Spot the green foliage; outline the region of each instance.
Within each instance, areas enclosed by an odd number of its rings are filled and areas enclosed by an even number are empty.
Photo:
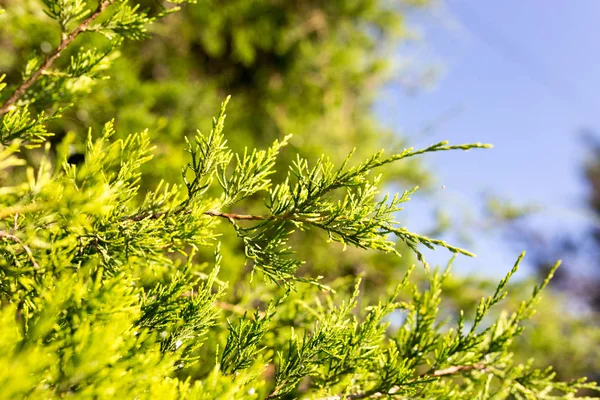
[[[514,311],[492,316],[491,309],[507,296],[507,284],[519,263],[479,305],[471,318],[464,312],[447,321],[440,317],[442,292],[450,271],[429,273],[426,285],[400,270],[401,282],[395,289],[387,284],[368,296],[360,279],[348,290],[350,279],[338,273],[335,258],[328,258],[326,276],[316,277],[310,269],[301,272],[302,258],[315,258],[297,238],[323,234],[341,248],[368,250],[390,255],[385,262],[394,263],[405,245],[423,259],[418,246],[443,247],[455,253],[471,254],[444,241],[412,233],[395,219],[414,189],[391,197],[379,195],[383,179],[372,170],[406,162],[413,156],[439,151],[483,148],[481,144],[451,146],[444,142],[419,150],[408,149],[386,157],[380,152],[353,165],[350,153],[339,161],[322,156],[314,161],[298,154],[293,162],[284,156],[285,146],[294,141],[287,135],[262,151],[250,142],[243,152],[228,147],[225,137],[225,100],[208,136],[198,132],[187,144],[188,161],[182,169],[181,184],[144,178],[148,165],[154,164],[151,130],[130,134],[120,133],[114,120],[88,131],[82,163],[70,163],[69,150],[75,139],[68,134],[54,146],[48,140],[53,122],[42,114],[51,110],[54,121],[63,121],[64,107],[88,96],[102,64],[115,62],[111,56],[124,40],[144,38],[147,24],[175,9],[147,14],[138,6],[119,1],[101,1],[91,10],[87,1],[45,1],[47,15],[58,22],[62,40],[47,58],[37,56],[28,61],[22,80],[1,97],[0,190],[0,391],[5,398],[195,398],[466,398],[569,398],[582,389],[595,388],[583,380],[557,381],[551,369],[541,369],[514,360],[511,350],[550,276]],[[255,62],[254,48],[274,47],[285,50],[288,42],[251,41],[235,27],[235,53],[245,65]],[[350,16],[365,10],[373,24],[393,15],[376,8],[377,2],[364,2],[364,10],[343,1],[343,8]],[[87,47],[74,37],[90,32],[100,32],[105,37]],[[221,278],[227,268],[235,269],[243,276],[230,285]],[[369,40],[368,34],[352,31],[351,39]],[[61,64],[63,51],[73,54],[70,63]],[[212,28],[220,37],[224,28],[218,20]],[[201,252],[216,250],[210,263]],[[229,233],[237,237],[237,247],[224,237]],[[246,262],[237,264],[235,253],[243,254]],[[223,257],[219,248],[229,247]],[[256,273],[265,279],[250,279]]]
[[[61,28],[62,32],[67,32],[68,25],[75,21],[82,19],[87,15],[88,11],[84,1],[56,0],[43,0],[44,5],[46,6],[45,11],[48,16],[58,22]]]
[[[221,3],[202,1],[195,5],[183,5],[180,12],[169,14],[162,24],[149,25],[148,33],[156,32],[152,40],[130,41],[106,40],[105,36],[88,31],[81,34],[54,63],[56,72],[65,72],[70,57],[88,49],[100,53],[116,47],[109,55],[108,69],[98,71],[98,78],[81,80],[89,84],[86,90],[59,98],[72,106],[50,124],[52,151],[61,141],[71,160],[82,159],[88,127],[99,133],[106,121],[115,120],[116,138],[124,140],[129,133],[147,131],[155,148],[153,162],[142,167],[140,199],[160,181],[179,182],[181,166],[189,163],[183,141],[199,128],[211,124],[213,106],[230,94],[228,125],[234,128],[228,136],[228,148],[243,155],[244,149],[267,149],[276,139],[281,143],[290,132],[295,137],[278,155],[281,165],[293,164],[297,154],[312,162],[324,153],[336,165],[340,165],[355,146],[354,160],[365,160],[384,146],[390,153],[400,152],[408,145],[400,137],[376,123],[372,106],[377,90],[386,77],[397,76],[390,61],[390,50],[411,38],[403,18],[409,3],[372,0],[321,2],[302,0],[294,2],[244,1]],[[20,84],[22,71],[31,55],[46,57],[59,42],[61,34],[58,24],[52,23],[42,14],[39,0],[5,1],[10,13],[0,17],[0,66],[12,88]],[[371,265],[372,253],[321,245],[326,235],[313,230],[310,235],[295,235],[291,238],[294,248],[315,254],[300,267],[304,275],[318,276],[332,273],[326,261],[331,255],[339,260],[339,274],[344,274]],[[431,178],[417,157],[382,167],[379,185],[386,190],[388,182],[400,186],[399,192],[417,185],[427,188]],[[222,248],[227,266],[221,271],[237,294],[244,289],[243,253],[238,250],[239,239],[224,231]],[[129,5],[143,12],[147,18],[155,18],[173,9],[154,0],[131,0]],[[237,213],[265,213],[260,193],[233,207]],[[399,269],[385,261],[390,267],[376,269],[364,279],[367,286],[380,279],[397,279]],[[243,41],[255,54],[251,62],[241,62],[237,49]],[[29,107],[32,115],[40,111],[52,112],[39,99]],[[289,169],[280,167],[271,178],[276,182],[284,181]],[[120,3],[108,7],[105,15],[91,25],[99,26]],[[209,263],[212,252],[199,249],[198,257]],[[406,268],[413,260],[408,252],[400,263]],[[88,9],[93,10],[96,3],[88,2]],[[31,157],[35,165],[36,154]]]
[[[46,124],[53,119],[61,116],[57,112],[51,117],[46,117],[42,111],[37,116],[32,118],[30,112],[26,109],[16,109],[9,112],[4,116],[0,130],[0,141],[5,144],[9,143],[16,139],[24,140],[31,148],[44,142],[49,137],[53,134],[46,129]]]

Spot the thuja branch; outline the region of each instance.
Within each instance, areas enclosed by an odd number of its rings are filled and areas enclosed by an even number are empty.
[[[255,215],[231,213],[227,213],[216,210],[208,210],[203,213],[203,215],[227,219],[231,221],[242,220],[250,221],[281,220],[287,220],[296,219],[289,215]],[[162,211],[153,213],[151,212],[144,212],[129,216],[123,219],[138,222],[147,219],[157,219],[169,214],[179,215],[180,214],[190,214],[191,210],[189,209],[182,208],[172,211]]]
[[[371,242],[365,243],[367,239],[357,236],[364,227],[358,227],[356,233],[330,225],[334,219],[339,224],[347,221],[351,224],[347,216],[339,215],[335,212],[313,213],[308,215],[293,210],[280,214],[257,215],[247,214],[228,213],[213,209],[202,212],[207,216],[227,219],[233,226],[238,221],[287,221],[310,225],[339,236],[336,240],[345,243],[352,243],[357,246],[365,248],[370,247]],[[473,258],[474,254],[466,250],[451,245],[441,240],[433,239],[410,232],[406,229],[392,227],[388,222],[382,221],[380,225],[367,227],[375,230],[374,234],[382,237],[387,234],[392,233],[405,242],[416,252],[420,260],[425,262],[422,255],[415,247],[419,244],[423,244],[428,247],[438,246],[443,247],[455,253],[460,253]],[[157,219],[169,215],[189,214],[193,211],[182,206],[174,210],[154,212],[148,211],[121,218],[124,221],[131,221],[136,222],[148,219]],[[377,248],[381,250],[392,251],[390,242],[386,242]]]
[[[455,375],[462,372],[477,370],[481,371],[486,369],[485,365],[481,363],[476,363],[478,364],[453,366],[443,369],[433,371],[429,373],[419,375],[419,379],[407,383],[418,383],[419,380],[430,378],[438,378]],[[340,395],[335,395],[322,398],[319,400],[340,400],[344,399],[351,400],[368,399],[387,398],[391,397],[401,389],[397,386],[395,386],[386,393],[376,392],[370,392]]]
[[[69,34],[62,34],[60,43],[48,57],[44,63],[27,79],[23,82],[7,100],[0,107],[0,115],[7,113],[10,109],[40,77],[43,74],[47,71],[60,56],[61,54],[78,35],[86,30],[93,21],[100,16],[105,9],[111,4],[111,0],[104,0],[99,3],[97,8]]]
[[[253,221],[278,219],[279,218],[276,216],[249,215],[245,214],[227,213],[221,212],[217,210],[209,210],[203,213],[205,215],[215,217],[225,218],[231,221],[240,220],[255,220]],[[162,211],[153,213],[151,212],[144,212],[129,216],[123,219],[138,222],[147,219],[157,219],[169,214],[179,215],[180,214],[190,214],[192,210],[182,208],[171,211]]]
[[[215,210],[210,210],[203,213],[209,216],[225,218],[231,221],[240,220],[258,221],[263,220],[285,219],[289,219],[291,218],[286,218],[282,216],[277,216],[273,215],[267,216],[257,215],[253,215],[230,213],[225,213]]]
[[[0,238],[3,238],[14,242],[20,245],[23,249],[27,255],[33,265],[35,269],[39,269],[39,266],[34,257],[32,252],[30,248],[25,244],[16,236],[6,231],[2,230],[1,232],[0,230]]]
[[[321,220],[325,220],[331,216],[325,214],[317,216],[307,217],[303,217],[293,212],[280,215],[273,214],[267,215],[260,215],[229,213],[223,212],[216,210],[210,210],[203,212],[203,215],[219,218],[223,218],[229,220],[232,224],[236,221],[273,221],[277,220],[282,221],[294,221],[302,223],[313,224]],[[193,210],[182,208],[172,211],[148,212],[144,212],[125,217],[121,220],[127,220],[137,222],[147,219],[157,219],[167,215],[190,214]]]

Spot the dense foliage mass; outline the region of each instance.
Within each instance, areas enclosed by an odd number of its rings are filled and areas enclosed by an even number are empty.
[[[2,304],[0,312],[0,394],[6,398],[107,398],[381,398],[563,398],[594,386],[581,380],[559,382],[552,371],[516,361],[511,349],[555,269],[518,307],[493,315],[489,311],[507,296],[507,283],[520,262],[472,312],[443,315],[441,305],[444,286],[450,279],[449,269],[427,273],[426,285],[394,259],[407,248],[426,267],[419,247],[442,247],[460,255],[469,252],[402,227],[396,219],[413,190],[390,196],[380,194],[383,181],[378,171],[430,152],[484,148],[481,144],[451,146],[442,142],[421,150],[406,149],[389,155],[363,147],[356,151],[312,158],[284,149],[296,139],[279,133],[292,127],[303,132],[359,132],[367,123],[343,96],[325,105],[316,100],[326,93],[349,94],[330,89],[340,82],[373,74],[370,63],[359,63],[365,70],[344,69],[345,74],[306,79],[304,60],[313,60],[324,44],[353,44],[343,49],[360,58],[374,26],[386,26],[397,12],[378,1],[340,1],[331,9],[309,8],[314,27],[296,24],[295,13],[268,1],[191,4],[180,15],[173,6],[137,6],[122,1],[44,0],[45,17],[31,10],[31,2],[14,3],[1,18],[30,23],[28,36],[20,37],[18,24],[3,24],[16,48],[29,49],[37,35],[58,34],[43,38],[39,53],[25,60],[21,76],[11,75],[9,87],[1,83],[0,130],[0,293]],[[116,110],[130,91],[100,81],[111,71],[117,78],[132,71],[114,57],[129,41],[145,39],[147,25],[167,15],[203,20],[199,44],[216,68],[234,68],[233,90],[250,93],[240,111],[244,117],[225,123],[225,100],[208,133],[192,133],[188,124],[203,121],[170,114],[168,102],[155,104],[154,89],[140,83],[141,110]],[[269,65],[263,54],[284,54],[289,66],[277,85],[248,85],[243,71],[253,64]],[[158,143],[169,151],[179,145],[186,154],[177,182],[163,156],[152,174],[153,138],[161,135],[147,131],[121,132],[145,122],[170,138]],[[280,24],[271,26],[257,15],[252,26],[232,25],[236,11],[247,5],[263,13],[280,15]],[[367,265],[352,274],[341,274],[336,255],[343,249]],[[295,77],[302,83],[296,103],[278,102],[277,91]],[[337,10],[366,23],[363,30],[349,30],[342,19],[334,23],[327,15]],[[73,114],[90,126],[85,139],[78,143],[79,128],[68,128]],[[227,50],[239,59],[237,67],[215,62]],[[348,115],[355,126],[318,126]],[[273,110],[251,99],[258,93],[266,89]],[[219,9],[221,18],[204,19],[203,7]],[[182,102],[176,87],[164,89],[164,97]],[[302,26],[297,35],[279,35],[280,28]],[[401,279],[372,279],[390,263],[395,267],[381,276]],[[319,39],[320,28],[331,33],[330,42]],[[189,115],[199,109],[208,105],[190,102]],[[259,127],[266,137],[243,133]],[[160,123],[153,120],[157,108],[165,113]],[[177,19],[162,29],[177,32]],[[272,115],[278,116],[276,128],[268,129]],[[378,290],[362,290],[369,280]],[[149,40],[152,57],[161,57]],[[189,95],[183,79],[178,88]],[[137,88],[139,76],[127,82]],[[302,35],[316,36],[300,42]],[[80,145],[81,154],[71,152]]]

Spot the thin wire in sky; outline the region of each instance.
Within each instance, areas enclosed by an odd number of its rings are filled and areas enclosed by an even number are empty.
[[[557,74],[544,62],[532,56],[533,52],[529,50],[498,26],[496,22],[486,17],[467,1],[460,1],[456,8],[460,9],[460,14],[468,18],[461,18],[462,27],[474,37],[490,48],[504,59],[516,65],[527,77],[545,88],[561,101],[581,113],[585,110],[591,111],[589,102],[584,100],[580,93],[566,80]],[[485,29],[476,30],[464,23],[466,19],[479,22]],[[478,2],[482,7],[484,6],[484,2]]]

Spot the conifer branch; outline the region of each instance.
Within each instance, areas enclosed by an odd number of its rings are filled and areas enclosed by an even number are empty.
[[[228,213],[224,213],[217,210],[210,210],[205,212],[204,211],[204,215],[216,217],[225,218],[231,221],[238,220],[261,221],[265,220],[282,219],[282,217],[278,216],[249,215],[245,214]]]
[[[93,21],[100,16],[105,9],[111,4],[111,0],[104,0],[99,3],[97,8],[69,34],[63,33],[59,44],[40,67],[16,89],[14,93],[0,106],[0,115],[6,114],[10,109],[25,93],[37,80],[37,79],[47,71],[60,56],[61,54],[78,35],[86,30]]]
[[[475,370],[483,370],[487,367],[481,363],[476,363],[478,364],[452,366],[447,368],[419,375],[419,379],[443,377],[457,374],[461,372]],[[369,392],[344,395],[336,395],[322,398],[318,400],[353,400],[366,399],[368,398],[373,399],[393,396],[399,389],[399,387],[395,386],[386,393],[376,392]],[[416,383],[416,381],[412,381],[412,383]]]
[[[0,231],[0,238],[4,238],[12,241],[20,245],[23,249],[32,263],[35,269],[39,269],[39,266],[35,259],[31,250],[28,246],[24,243],[15,235],[11,234],[5,230],[1,230],[3,231]]]
[[[227,219],[232,222],[237,220],[256,221],[281,220],[294,220],[300,222],[311,222],[312,219],[301,218],[294,215],[295,214],[277,215],[257,215],[247,214],[227,213],[216,210],[208,210],[203,213],[203,215]],[[138,222],[147,219],[158,219],[170,213],[177,215],[178,214],[190,214],[193,210],[181,208],[174,211],[162,211],[154,213],[146,212],[135,214],[123,219]],[[326,218],[326,216],[322,216],[322,218]]]
[[[215,217],[225,218],[231,221],[238,220],[251,220],[258,221],[276,219],[276,216],[270,217],[271,216],[254,215],[230,213],[226,213],[216,210],[209,210],[203,213],[205,215]],[[177,215],[178,214],[189,214],[193,211],[189,209],[181,208],[174,211],[162,211],[154,213],[146,212],[135,214],[123,219],[138,222],[147,219],[158,219],[170,213]]]

